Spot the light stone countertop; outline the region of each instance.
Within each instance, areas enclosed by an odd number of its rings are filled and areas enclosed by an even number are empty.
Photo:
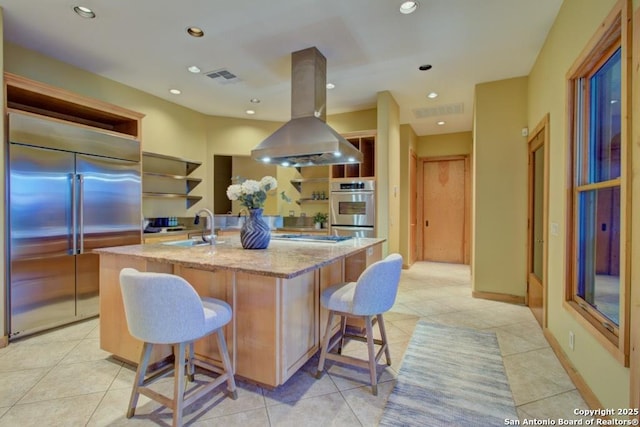
[[[243,249],[238,236],[225,236],[214,245],[205,245],[193,247],[184,247],[165,245],[161,243],[100,248],[92,251],[101,254],[112,254],[147,259],[156,262],[177,264],[197,269],[210,271],[222,269],[227,269],[254,274],[284,278],[291,278],[326,265],[337,259],[350,255],[385,241],[387,239],[375,238],[354,238],[336,243],[305,242],[293,241],[271,240],[268,249],[252,250]]]

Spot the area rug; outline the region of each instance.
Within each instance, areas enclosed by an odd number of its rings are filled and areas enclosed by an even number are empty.
[[[505,373],[503,363],[495,333],[448,326],[419,321],[406,351],[398,376],[396,385],[387,403],[380,421],[380,426],[494,426],[505,425],[505,419],[518,420],[512,394]]]

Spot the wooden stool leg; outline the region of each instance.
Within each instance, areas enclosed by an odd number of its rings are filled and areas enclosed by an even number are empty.
[[[331,336],[331,327],[333,320],[334,312],[330,310],[329,312],[327,324],[322,346],[319,362],[316,375],[316,379],[321,379],[324,368],[326,357],[327,350]]]
[[[366,337],[368,350],[369,360],[369,367],[372,389],[372,394],[377,396],[377,381],[376,362],[374,344],[374,340],[371,316],[365,316]]]
[[[130,418],[134,416],[139,396],[139,387],[143,386],[149,361],[153,345],[153,344],[145,342],[142,349],[140,359],[134,380],[134,384],[131,395],[128,409],[126,417]]]
[[[233,368],[228,354],[228,350],[226,345],[226,341],[224,337],[223,329],[221,328],[216,331],[217,342],[219,350],[223,360],[222,359],[225,372],[225,375],[227,375],[227,388],[230,397],[234,400],[238,398],[236,387]]]
[[[175,356],[174,369],[175,378],[174,378],[173,419],[173,427],[182,427],[182,420],[184,405],[185,377],[185,362],[184,364],[187,343],[181,343],[176,345],[178,350]]]
[[[345,316],[341,316],[341,323],[340,327],[341,333],[340,343],[337,352],[338,354],[342,354],[342,350],[344,346],[345,341],[346,327],[347,317]]]
[[[386,331],[384,322],[382,314],[378,314],[377,317],[380,332],[381,336],[382,345],[384,346],[387,365],[390,366],[391,364],[391,358],[390,351],[387,339]]]
[[[195,379],[194,353],[194,342],[190,342],[189,344],[189,348],[187,362],[187,375],[188,381],[193,382]]]

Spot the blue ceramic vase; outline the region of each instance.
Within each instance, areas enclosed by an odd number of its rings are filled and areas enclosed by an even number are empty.
[[[263,210],[261,207],[256,209],[249,209],[249,215],[246,219],[241,229],[240,236],[241,244],[244,249],[264,249],[268,247],[270,240],[271,230],[262,217]]]

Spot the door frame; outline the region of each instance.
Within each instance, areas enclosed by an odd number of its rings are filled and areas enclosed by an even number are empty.
[[[527,194],[528,201],[527,216],[527,256],[525,278],[526,276],[527,291],[525,297],[525,304],[529,307],[529,291],[530,273],[532,269],[532,256],[534,240],[532,223],[533,219],[533,201],[534,197],[533,192],[533,184],[534,164],[532,161],[532,154],[542,146],[544,147],[543,186],[543,202],[542,215],[543,229],[542,234],[543,238],[542,247],[542,276],[541,280],[543,305],[542,308],[542,321],[541,328],[547,329],[548,285],[547,281],[548,271],[548,250],[549,228],[549,125],[550,116],[548,112],[529,135],[527,142],[528,164],[528,171]],[[532,145],[533,142],[540,133],[543,137],[542,142]]]
[[[408,256],[409,260],[408,265],[410,266],[414,264],[418,258],[418,254],[421,249],[418,249],[419,235],[422,229],[418,233],[418,204],[419,198],[417,178],[418,172],[418,158],[416,152],[410,148],[409,153],[410,154],[409,181],[409,234],[408,238],[409,242],[409,252]]]
[[[424,171],[426,162],[432,162],[456,160],[464,160],[465,172],[464,180],[465,184],[464,199],[465,208],[464,216],[463,263],[469,266],[471,259],[471,255],[470,250],[471,244],[471,164],[469,155],[465,154],[463,155],[454,155],[442,156],[422,157],[418,158],[417,183],[417,201],[416,205],[417,213],[417,223],[421,225],[417,227],[416,240],[417,260],[424,260],[423,245],[424,234],[422,225],[424,222],[424,213],[422,208],[424,200]]]

